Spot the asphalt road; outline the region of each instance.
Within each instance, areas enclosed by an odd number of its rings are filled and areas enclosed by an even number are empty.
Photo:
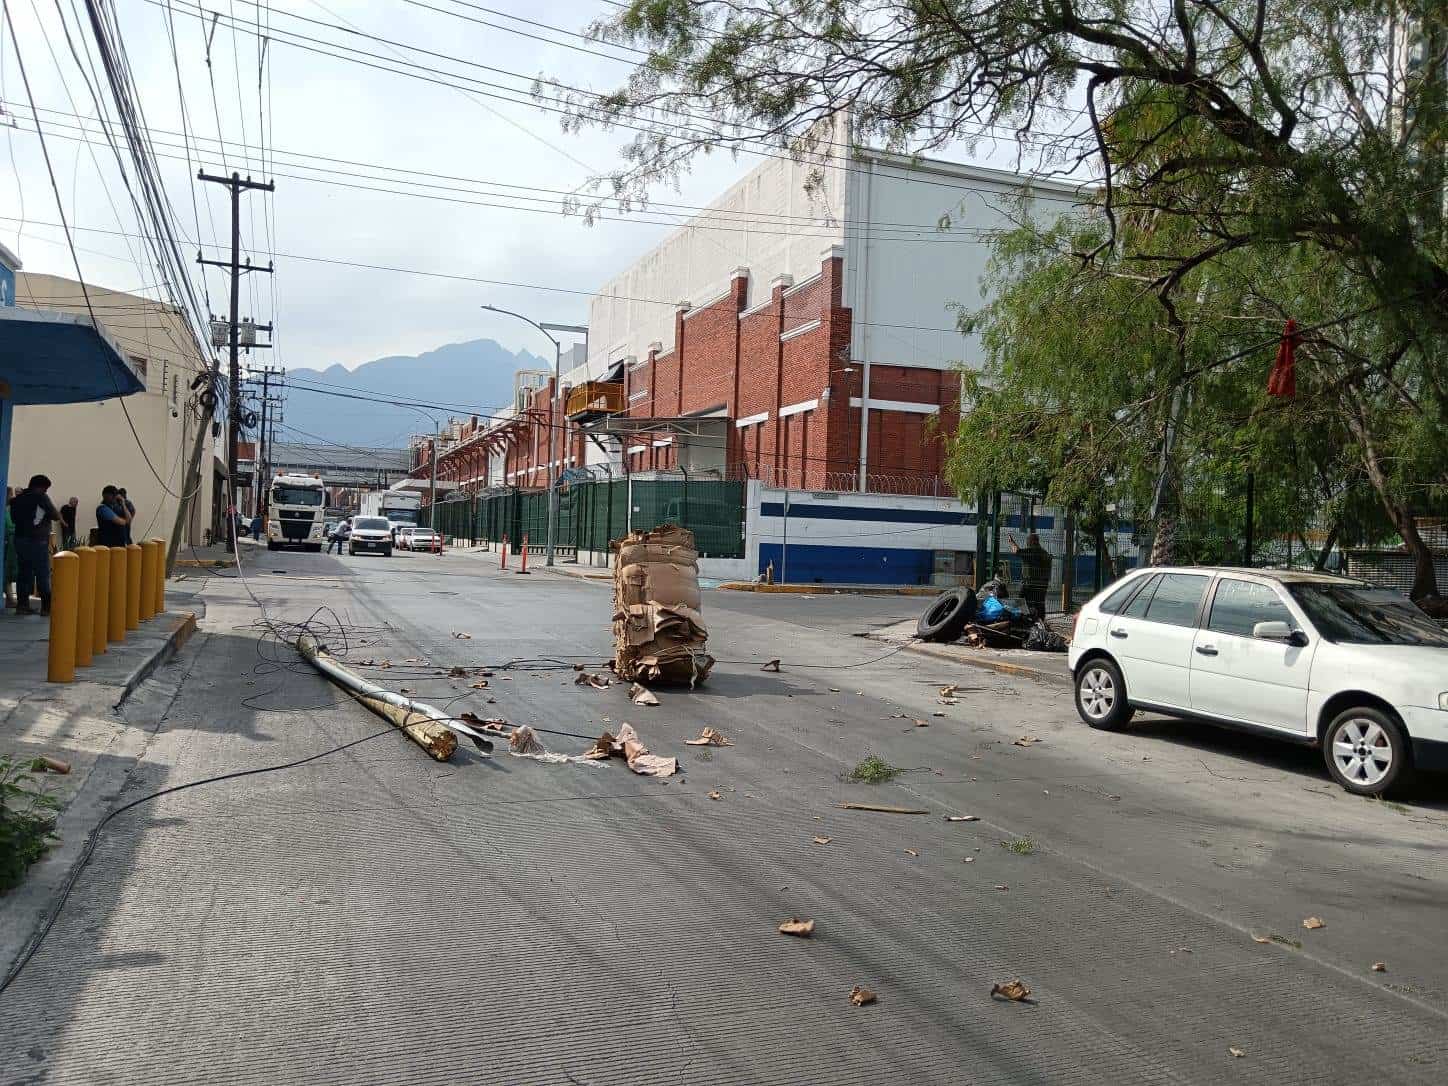
[[[329,643],[375,677],[433,703],[585,736],[630,720],[655,752],[679,757],[685,772],[667,781],[634,776],[621,764],[556,764],[467,750],[439,765],[314,676],[258,624],[259,611],[234,577],[209,581],[204,634],[129,707],[132,726],[156,731],[120,801],[214,774],[288,763],[371,735],[366,741],[301,765],[168,794],[112,821],[50,938],[0,1004],[0,1081],[74,1083],[696,1083],[1445,1082],[1448,1008],[1448,804],[1440,784],[1402,805],[1354,799],[1329,784],[1312,754],[1223,732],[1150,718],[1125,735],[1097,735],[1076,722],[1066,689],[962,668],[851,635],[914,613],[912,599],[705,594],[716,674],[696,692],[659,689],[659,708],[633,707],[622,688],[575,687],[572,662],[602,662],[610,650],[608,586],[545,574],[498,574],[487,557],[399,555],[391,559],[259,555],[247,582],[275,622],[315,619]],[[871,786],[841,778],[872,753],[906,772]],[[445,676],[450,665],[492,665],[488,690]],[[1030,1004],[992,999],[992,985],[1018,978],[1033,990]],[[927,809],[923,816],[840,810],[842,801]],[[683,744],[707,724],[734,741],[706,751]],[[809,941],[776,933],[792,915],[817,921]],[[579,753],[585,740],[545,733],[550,751]],[[938,684],[962,683],[957,705],[938,704]],[[873,1006],[850,1005],[854,985],[877,993]]]

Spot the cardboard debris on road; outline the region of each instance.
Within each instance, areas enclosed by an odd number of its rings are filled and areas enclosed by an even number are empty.
[[[766,672],[773,672],[777,673],[781,671],[781,660],[777,658],[769,661],[762,665],[760,670]]]
[[[1385,962],[1374,962],[1371,967],[1371,971],[1376,972],[1386,972],[1387,968]]]
[[[812,843],[819,845],[826,845],[833,839],[828,836],[821,836],[817,835],[812,838]]]
[[[654,530],[633,533],[613,544],[615,555],[614,600],[615,672],[624,679],[684,683],[692,686],[706,679],[715,661],[706,651],[707,633],[702,616],[698,576],[698,557],[692,532],[674,525],[665,525]]]
[[[994,985],[990,993],[992,997],[1017,1002],[1030,1002],[1031,989],[1018,979]]]
[[[473,636],[469,633],[454,630],[456,631],[452,631],[452,637],[456,639],[465,640],[471,640]]]
[[[955,684],[950,684],[940,688],[939,695],[942,698],[954,698],[959,687]]]
[[[929,810],[870,804],[848,803],[835,804],[839,809],[883,813],[916,815],[929,813]]]
[[[658,699],[650,690],[635,682],[631,687],[630,692],[631,701],[636,705],[645,706],[656,706],[660,704]]]
[[[579,666],[575,664],[575,668],[578,672],[574,681],[574,685],[584,685],[600,689],[609,687],[612,682],[611,678],[582,670]]]
[[[484,679],[473,682],[470,686],[471,689],[485,689],[489,687],[489,680]]]
[[[815,923],[813,919],[803,920],[796,918],[792,918],[779,924],[778,931],[782,934],[803,938],[807,938],[813,934]]]
[[[624,722],[615,736],[605,731],[595,742],[594,746],[582,756],[591,760],[601,760],[617,757],[624,759],[630,770],[641,775],[666,777],[671,776],[678,771],[678,764],[675,758],[650,754],[631,725]]]
[[[1045,741],[1033,735],[1023,735],[1014,740],[1014,745],[1028,747]]]
[[[525,726],[520,726],[513,731],[509,738],[509,746],[510,752],[520,754],[538,754],[545,753],[545,749],[532,728]]]
[[[1245,1050],[1235,1046],[1229,1046],[1229,1054],[1235,1058],[1241,1058],[1245,1056]]]
[[[1265,935],[1261,935],[1254,933],[1250,933],[1252,940],[1257,943],[1262,944],[1269,944],[1273,941],[1270,936]]]
[[[1320,918],[1315,916],[1309,916],[1303,920],[1302,925],[1305,929],[1312,930],[1320,929],[1326,926],[1324,921]]]
[[[849,996],[849,1000],[852,1005],[858,1007],[869,1005],[877,1001],[877,996],[873,991],[857,985],[852,988]]]
[[[686,745],[701,746],[726,746],[733,745],[731,741],[711,727],[705,727],[697,738],[685,741]]]

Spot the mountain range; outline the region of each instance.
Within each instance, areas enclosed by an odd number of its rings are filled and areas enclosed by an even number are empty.
[[[512,352],[489,338],[443,346],[416,356],[390,356],[367,362],[350,370],[336,363],[325,369],[297,368],[287,369],[283,421],[277,432],[278,441],[321,444],[333,443],[359,447],[405,447],[411,434],[433,431],[432,418],[445,424],[448,418],[494,411],[511,403],[515,370],[526,368],[552,368],[552,363],[526,351]],[[432,406],[415,408],[385,401],[392,399]]]

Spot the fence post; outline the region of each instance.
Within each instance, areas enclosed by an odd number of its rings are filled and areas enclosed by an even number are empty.
[[[1106,521],[1107,511],[1103,509],[1100,514],[1097,521],[1095,535],[1094,589],[1098,592],[1106,585],[1105,576],[1104,562],[1106,547]]]
[[[1254,548],[1254,473],[1249,470],[1246,474],[1246,498],[1245,515],[1244,554],[1243,565],[1250,568],[1253,564]],[[1289,533],[1289,548],[1291,538]]]
[[[683,522],[680,526],[693,531],[689,520],[688,497],[689,478],[687,471],[681,465],[680,470],[683,476],[681,504],[681,519]]]
[[[1073,591],[1074,587],[1076,539],[1076,528],[1073,510],[1067,509],[1065,513],[1064,532],[1064,547],[1061,588],[1061,604],[1063,612],[1069,614],[1074,608]]]
[[[982,489],[976,493],[976,535],[975,580],[974,587],[980,588],[989,578],[986,572],[988,563],[988,537],[986,533],[986,524],[988,513],[988,503],[987,492]]]
[[[999,564],[1000,541],[1001,529],[1000,521],[1001,499],[1001,492],[993,489],[991,497],[991,547],[989,573],[991,577],[995,577]]]
[[[787,485],[784,490],[783,503],[781,561],[781,567],[780,584],[787,583],[787,562],[789,499],[789,490]]]

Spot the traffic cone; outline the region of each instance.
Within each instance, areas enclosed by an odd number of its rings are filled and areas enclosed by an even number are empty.
[[[508,557],[509,545],[508,537],[505,535],[502,540],[501,551],[500,570],[506,570]]]
[[[528,537],[525,532],[522,539],[521,560],[521,567],[517,572],[521,574],[528,574],[527,564],[528,556]]]

